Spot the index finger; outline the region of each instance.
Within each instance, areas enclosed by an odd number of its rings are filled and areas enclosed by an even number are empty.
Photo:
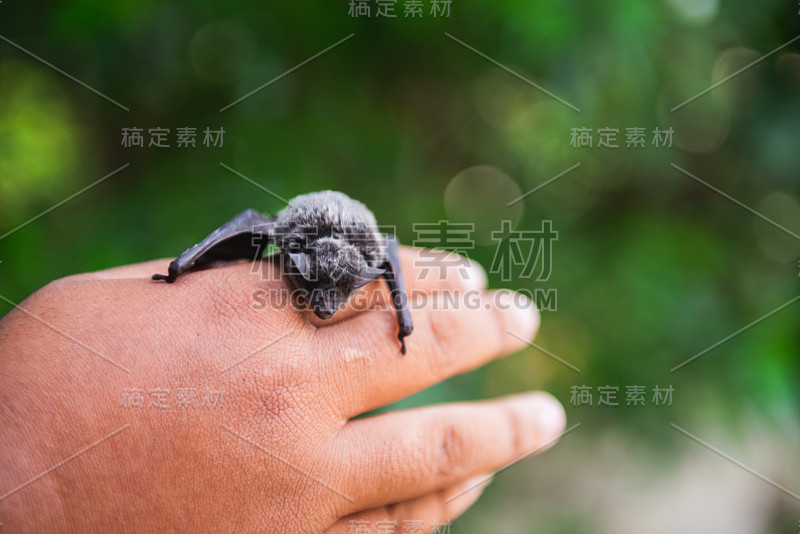
[[[332,388],[340,394],[339,409],[342,415],[348,418],[406,397],[457,374],[469,371],[525,346],[526,341],[532,339],[539,325],[539,315],[534,303],[523,295],[507,290],[483,292],[472,291],[433,296],[424,303],[409,302],[415,331],[406,338],[407,354],[402,357],[396,337],[397,328],[394,313],[389,309],[361,314],[330,329],[319,329],[315,336],[321,355],[319,366],[329,375]]]
[[[481,266],[467,258],[454,253],[440,250],[415,248],[402,246],[400,250],[401,265],[408,288],[416,290],[483,288],[486,283],[486,275]],[[72,279],[110,279],[133,278],[149,278],[155,273],[167,271],[171,259],[158,259],[138,263],[112,267],[101,270],[73,275]],[[231,268],[245,260],[235,260],[228,265],[222,264],[215,268],[222,269]],[[260,272],[260,269],[251,269],[253,273]]]

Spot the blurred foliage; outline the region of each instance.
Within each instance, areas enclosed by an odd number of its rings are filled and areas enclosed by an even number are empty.
[[[172,257],[246,206],[274,214],[282,203],[219,165],[225,164],[284,197],[327,188],[341,190],[372,207],[381,224],[396,226],[402,243],[414,241],[413,223],[465,217],[474,208],[478,231],[507,214],[499,191],[529,191],[579,162],[581,166],[524,199],[517,229],[537,230],[548,219],[558,232],[552,276],[546,283],[490,277],[491,286],[558,290],[557,311],[545,311],[537,344],[582,369],[579,375],[533,348],[405,400],[403,406],[545,388],[569,405],[572,385],[618,385],[623,405],[625,385],[647,385],[647,407],[568,407],[570,420],[585,426],[567,439],[592,441],[592,428],[618,427],[657,449],[685,441],[667,427],[672,420],[698,426],[713,418],[736,426],[743,409],[755,409],[768,420],[775,409],[797,415],[799,371],[797,326],[800,304],[791,305],[673,373],[669,370],[797,296],[799,240],[670,166],[672,162],[795,233],[800,233],[800,207],[797,200],[800,159],[800,46],[797,41],[674,112],[670,110],[797,35],[799,16],[793,2],[693,0],[577,2],[453,2],[450,18],[421,17],[391,19],[349,18],[347,2],[261,3],[239,0],[194,3],[72,0],[55,3],[0,3],[0,33],[128,108],[123,110],[6,43],[0,41],[0,236],[125,164],[129,167],[0,240],[0,294],[16,302],[56,277],[159,257]],[[171,149],[121,147],[122,127],[170,128]],[[175,148],[175,128],[225,128],[223,148]],[[572,128],[619,128],[621,149],[571,147]],[[458,174],[477,165],[489,168],[472,201],[445,191]],[[577,113],[447,37],[446,31],[581,109]],[[219,110],[351,33],[355,36],[225,111]],[[649,392],[654,385],[675,387],[673,407],[652,407]],[[675,128],[673,148],[653,148],[650,139],[654,128]],[[625,128],[646,128],[647,148],[625,149]],[[581,519],[558,516],[548,532],[573,532],[586,528]],[[496,245],[482,243],[469,255],[490,266]]]

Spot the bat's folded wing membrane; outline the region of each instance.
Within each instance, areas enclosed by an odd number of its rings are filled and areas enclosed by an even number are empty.
[[[255,259],[260,257],[273,235],[274,221],[250,209],[242,212],[212,232],[199,243],[183,252],[177,259],[170,263],[168,275],[154,274],[152,279],[173,282],[180,274],[197,267],[201,267],[212,262],[239,259]]]

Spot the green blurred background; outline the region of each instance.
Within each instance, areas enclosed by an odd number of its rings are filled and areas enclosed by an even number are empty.
[[[536,344],[581,369],[578,374],[534,347],[405,400],[399,406],[488,397],[532,389],[548,389],[567,406],[569,425],[580,423],[556,448],[499,474],[477,505],[451,527],[457,533],[797,532],[800,503],[671,427],[672,422],[789,490],[800,493],[797,332],[800,304],[792,304],[679,369],[669,370],[799,295],[800,221],[800,40],[789,45],[678,110],[671,109],[800,34],[800,5],[795,1],[645,0],[492,2],[452,1],[449,17],[433,17],[425,0],[422,17],[405,18],[400,0],[393,18],[348,16],[348,2],[173,2],[72,0],[32,3],[5,0],[0,6],[0,34],[129,109],[122,109],[8,43],[0,40],[0,236],[0,295],[16,303],[49,281],[69,274],[175,255],[245,207],[273,214],[284,204],[219,164],[224,164],[285,198],[330,187],[362,200],[408,244],[416,239],[413,223],[475,219],[477,244],[468,254],[489,267],[497,245],[479,238],[512,217],[520,230],[536,230],[548,219],[560,236],[553,246],[553,272],[546,282],[489,275],[492,287],[557,290],[557,310],[544,311]],[[170,128],[169,148],[121,146],[122,128]],[[617,148],[570,146],[572,128],[619,128]],[[353,37],[227,110],[219,110],[352,33]],[[447,36],[446,32],[579,108],[578,113]],[[674,163],[789,230],[782,230],[672,167]],[[197,148],[176,148],[176,128],[197,127]],[[572,387],[586,385],[595,391],[593,407],[571,404]],[[598,386],[619,387],[618,406],[596,406]],[[625,148],[625,128],[645,128],[646,148]],[[625,406],[625,387],[646,386],[646,406]],[[17,227],[127,163],[127,167],[23,227]],[[202,147],[202,129],[225,129],[223,147]],[[578,167],[510,208],[504,204],[579,163]],[[654,406],[652,387],[674,387],[672,406]],[[672,147],[652,147],[653,128],[674,130]],[[468,186],[455,177],[474,166]]]

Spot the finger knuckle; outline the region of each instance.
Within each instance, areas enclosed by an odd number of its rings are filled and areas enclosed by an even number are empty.
[[[302,388],[296,384],[279,384],[261,396],[261,403],[264,413],[270,417],[277,418],[296,410],[300,403],[302,396]]]
[[[431,339],[431,347],[434,357],[429,359],[433,375],[440,378],[449,375],[457,361],[458,345],[463,335],[461,331],[462,326],[454,313],[444,310],[437,310],[429,313],[429,327]]]
[[[271,366],[264,370],[262,375],[248,387],[249,391],[248,396],[251,400],[250,412],[249,416],[259,420],[261,424],[280,421],[276,428],[286,427],[289,420],[300,418],[304,416],[308,408],[311,386],[303,370],[290,362],[283,362],[276,366]]]
[[[458,480],[464,472],[469,454],[469,446],[467,433],[463,427],[455,423],[447,421],[438,425],[434,458],[434,471],[441,480]]]
[[[513,408],[505,408],[504,415],[507,424],[509,439],[509,445],[511,449],[511,454],[515,457],[524,454],[527,443],[525,432],[526,426],[524,423],[524,419],[521,413]]]

